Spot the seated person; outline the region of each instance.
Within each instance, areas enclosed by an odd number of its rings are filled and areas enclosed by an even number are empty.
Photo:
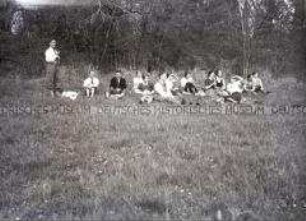
[[[86,96],[89,97],[93,97],[100,83],[98,77],[97,79],[97,74],[95,70],[91,70],[89,73],[88,78],[85,79],[83,84],[84,90],[85,88]]]
[[[166,83],[167,75],[168,74],[164,73],[160,75],[158,81],[155,83],[154,88],[155,92],[162,97],[166,97],[170,95],[168,93],[167,95],[166,87]]]
[[[240,103],[242,99],[242,94],[244,86],[243,83],[243,78],[239,76],[236,75],[232,77],[229,83],[227,85],[225,90],[220,93],[220,97],[221,95],[223,97],[225,101],[227,101],[235,103]]]
[[[265,93],[264,90],[263,84],[261,79],[259,77],[257,72],[253,72],[250,76],[249,79],[250,77],[250,91],[254,93]]]
[[[154,87],[154,83],[153,85],[150,81],[149,75],[144,75],[143,83],[139,85],[139,90],[143,92],[142,93],[141,102],[147,103],[151,103],[153,101]]]
[[[244,85],[243,83],[244,86],[243,89],[243,93],[246,93],[251,91],[253,86],[252,87],[251,74],[250,74],[248,75],[247,76],[245,80],[243,80]]]
[[[122,77],[122,73],[119,71],[117,71],[115,75],[111,80],[108,93],[107,91],[106,94],[106,96],[107,98],[112,97],[110,98],[115,98],[115,99],[123,97],[125,95],[125,91],[127,87],[127,85],[126,80]]]
[[[142,89],[141,91],[140,86],[141,88],[140,84],[141,86],[144,82],[144,78],[143,74],[139,71],[138,72],[137,70],[136,75],[133,79],[133,89],[135,93],[142,93]]]
[[[172,92],[175,80],[175,78],[173,75],[169,75],[169,76],[165,73],[164,73],[160,75],[159,80],[155,83],[154,88],[155,91],[159,97],[163,100],[165,100],[170,101],[175,103],[179,103],[179,102],[178,98],[174,96]]]
[[[190,73],[186,71],[183,78],[182,78],[180,82],[181,86],[181,88],[182,88],[184,92],[188,93],[195,94],[198,92],[198,89],[196,88],[194,79],[193,79],[191,74]]]
[[[223,90],[226,88],[225,80],[222,75],[223,75],[222,71],[221,70],[217,70],[219,71],[216,71],[215,80],[215,85],[216,89]]]
[[[207,76],[207,77],[204,82],[205,86],[204,85],[204,90],[215,89],[216,83],[215,75],[213,71],[209,71],[208,75]]]
[[[144,75],[139,71],[137,71],[137,75],[133,80],[133,89],[135,93],[140,94],[145,94],[152,93],[152,92],[154,89],[154,84],[153,86],[149,80],[149,76],[148,75]]]

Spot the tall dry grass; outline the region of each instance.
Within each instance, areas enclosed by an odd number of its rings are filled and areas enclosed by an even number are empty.
[[[0,218],[30,220],[36,219],[63,220],[191,220],[303,220],[305,216],[305,192],[305,178],[303,174],[305,155],[304,145],[305,141],[305,114],[243,115],[201,114],[196,115],[176,114],[143,115],[131,113],[119,114],[91,111],[93,107],[138,105],[138,98],[132,94],[118,102],[106,100],[103,93],[111,76],[101,74],[102,85],[96,98],[90,100],[81,96],[75,101],[58,98],[52,100],[42,88],[40,79],[19,81],[3,79],[1,83],[1,103],[2,107],[9,103],[13,106],[47,107],[44,111],[35,114],[19,113],[0,113],[1,127],[1,158]],[[268,95],[266,104],[305,104],[303,89],[300,85],[294,86],[290,79],[270,80],[281,85],[287,85],[290,90],[278,90],[277,95]],[[64,83],[70,88],[77,88],[83,76],[83,68],[66,68],[61,69]],[[152,106],[165,106],[170,104],[156,103]],[[131,80],[132,73],[126,76]],[[296,100],[287,100],[290,96]],[[207,104],[204,97],[203,104]]]

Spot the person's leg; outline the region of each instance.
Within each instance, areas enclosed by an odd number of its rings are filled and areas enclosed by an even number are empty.
[[[54,87],[53,82],[54,84],[54,78],[55,64],[46,64],[46,75],[44,84],[46,88],[50,91],[52,96],[54,96]]]
[[[52,75],[52,89],[55,94],[59,89],[58,86],[58,81],[57,70],[57,66],[55,63]]]
[[[224,97],[224,101],[235,103],[237,103],[236,100],[235,100],[230,96],[226,97]]]
[[[113,96],[116,95],[117,92],[116,91],[114,88],[110,88],[109,91],[106,92],[106,97],[108,98]]]
[[[93,87],[94,93],[96,96],[98,93],[98,87]]]
[[[188,82],[189,83],[186,83],[184,90],[184,91],[188,93],[192,93],[192,84]]]
[[[90,93],[91,95],[89,96],[93,97],[94,96],[95,88],[90,88]]]
[[[89,95],[90,91],[89,93],[89,88],[85,88],[86,97],[89,97],[90,93]]]
[[[193,83],[188,82],[188,84],[187,82],[185,89],[186,87],[187,92],[194,94],[197,93],[198,90],[197,89]]]
[[[198,90],[194,84],[192,84],[192,88],[193,94],[199,93],[198,92]]]

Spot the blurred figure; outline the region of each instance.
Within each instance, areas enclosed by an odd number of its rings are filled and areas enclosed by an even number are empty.
[[[133,89],[136,94],[139,94],[143,96],[140,99],[142,103],[150,103],[153,101],[154,85],[151,84],[150,79],[148,74],[143,74],[139,71],[137,71],[136,76],[133,80]]]
[[[150,81],[149,75],[145,75],[144,78],[144,83],[141,85],[140,86],[142,91],[143,91],[142,93],[141,102],[150,103],[153,101],[154,87],[154,83],[153,85]]]
[[[184,74],[184,75],[183,79],[182,77],[180,83],[181,87],[185,93],[195,94],[199,91],[198,90],[195,85],[195,82],[190,72],[186,71]]]
[[[144,75],[140,72],[142,71],[137,70],[136,75],[133,79],[133,89],[135,93],[139,93],[141,94],[143,90],[142,91],[142,86],[144,83]]]
[[[93,97],[100,83],[99,78],[98,80],[96,70],[93,69],[89,71],[89,73],[88,78],[85,79],[83,85],[84,88],[86,93],[86,96],[90,98],[91,97]]]
[[[118,99],[123,97],[124,95],[125,97],[125,93],[127,86],[126,80],[123,77],[121,71],[116,71],[116,73],[114,77],[112,78],[110,83],[109,90],[110,91],[106,92],[106,97],[109,98],[113,98]]]
[[[149,75],[147,74],[143,74],[139,71],[137,71],[136,76],[133,80],[133,89],[135,93],[140,94],[147,93],[148,91],[152,91],[154,90],[154,86],[150,81]]]
[[[215,73],[213,71],[209,71],[207,77],[204,82],[204,90],[206,91],[211,89],[215,89],[216,85],[216,80]]]
[[[244,81],[244,88],[243,93],[247,93],[251,91],[252,91],[253,86],[252,85],[251,74],[249,74]]]
[[[55,94],[57,89],[58,78],[57,74],[58,70],[57,70],[60,60],[60,55],[59,57],[60,52],[56,49],[56,40],[53,39],[49,44],[49,48],[45,51],[46,71],[46,84],[47,88],[51,91],[51,95],[53,98]]]
[[[226,87],[226,83],[224,77],[223,79],[223,74],[221,70],[217,70],[215,76],[215,85],[216,89],[220,90],[224,90]]]
[[[154,88],[155,92],[163,98],[164,97],[170,96],[167,94],[166,83],[167,75],[166,73],[162,73],[159,77],[158,81],[155,83]]]
[[[250,82],[250,92],[252,92],[256,94],[257,93],[265,93],[265,92],[262,81],[259,77],[258,74],[258,72],[253,72],[250,76],[249,78]]]
[[[205,96],[205,93],[201,90],[200,90],[196,87],[195,82],[193,78],[191,73],[186,71],[183,78],[181,79],[180,84],[183,91],[183,93],[192,94],[196,96]]]
[[[221,100],[225,101],[228,101],[234,103],[241,103],[242,99],[242,94],[244,87],[244,81],[242,77],[236,75],[231,77],[230,81],[227,85],[225,90],[219,93],[219,94],[223,99]]]
[[[168,75],[165,73],[164,73],[160,75],[159,80],[155,83],[154,88],[155,91],[161,100],[164,100],[176,103],[180,103],[180,101],[178,97],[174,96],[172,92],[174,84],[175,80],[176,82],[176,77],[173,75]]]

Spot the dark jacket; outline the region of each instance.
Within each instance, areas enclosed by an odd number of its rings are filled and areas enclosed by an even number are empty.
[[[117,79],[119,78],[114,77],[111,79],[110,86],[110,87],[114,89],[118,89],[118,88],[122,90],[125,90],[127,88],[127,84],[125,79],[123,78]]]

